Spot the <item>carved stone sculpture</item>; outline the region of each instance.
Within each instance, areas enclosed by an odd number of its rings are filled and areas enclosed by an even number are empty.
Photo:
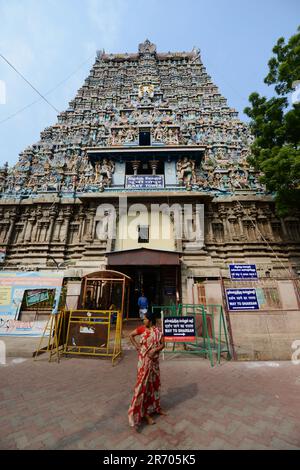
[[[110,160],[104,158],[101,162],[97,162],[95,166],[95,183],[99,185],[100,189],[100,190],[104,190],[105,187],[109,187],[111,185],[112,177],[115,167],[114,163]]]
[[[195,161],[188,159],[188,157],[184,157],[184,160],[180,159],[177,163],[177,173],[178,181],[180,185],[185,185],[188,190],[190,190],[192,186],[193,182],[194,184],[196,180],[195,169]]]

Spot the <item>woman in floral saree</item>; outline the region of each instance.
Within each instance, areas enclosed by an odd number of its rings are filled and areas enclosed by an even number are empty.
[[[138,369],[137,380],[131,405],[128,411],[129,422],[130,426],[137,428],[140,424],[144,417],[148,424],[155,424],[150,415],[155,413],[165,415],[160,406],[160,381],[159,358],[159,353],[164,347],[164,339],[161,332],[155,325],[155,318],[152,313],[147,312],[143,321],[144,325],[134,330],[130,335],[130,340],[139,352],[138,361]],[[140,344],[136,343],[135,336],[141,335]]]

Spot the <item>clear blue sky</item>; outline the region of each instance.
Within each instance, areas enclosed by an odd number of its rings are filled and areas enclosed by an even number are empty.
[[[228,100],[229,105],[237,109],[244,120],[243,109],[247,104],[249,95],[253,90],[269,96],[272,90],[263,83],[272,49],[280,35],[288,38],[295,33],[300,19],[300,0],[57,0],[0,0],[0,52],[10,61],[43,93],[47,93],[81,66],[72,77],[47,96],[48,100],[61,111],[67,108],[68,104],[82,84],[94,62],[96,51],[103,48],[108,52],[136,52],[139,44],[148,38],[157,45],[158,51],[189,51],[195,46],[200,48],[203,62],[221,92]],[[56,123],[56,112],[42,100],[0,125],[0,165],[7,161],[11,164],[16,162],[20,151],[39,140],[39,134],[45,127]],[[0,122],[27,105],[40,98],[0,57],[0,80],[6,84],[6,104],[0,104]]]

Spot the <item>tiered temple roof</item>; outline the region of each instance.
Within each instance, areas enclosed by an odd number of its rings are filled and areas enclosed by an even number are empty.
[[[158,149],[175,147],[179,149],[200,148],[203,154],[201,162],[196,168],[191,190],[230,193],[239,190],[262,192],[263,188],[258,181],[258,177],[246,162],[252,138],[247,125],[238,119],[238,113],[228,106],[227,102],[209,76],[201,60],[200,51],[194,48],[191,52],[157,53],[155,45],[148,40],[139,45],[137,54],[107,54],[99,51],[89,75],[66,111],[60,113],[56,124],[45,129],[41,134],[40,141],[24,150],[13,168],[6,166],[0,170],[0,189],[2,197],[35,195],[44,192],[77,193],[108,190],[100,177],[102,160],[98,165],[98,172],[94,161],[89,156],[91,151],[104,148],[139,148],[139,133],[146,128],[151,134],[151,145]]]

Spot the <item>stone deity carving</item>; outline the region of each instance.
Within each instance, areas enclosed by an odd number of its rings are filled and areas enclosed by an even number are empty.
[[[104,190],[105,187],[109,187],[110,186],[115,167],[114,163],[110,160],[109,160],[105,158],[101,162],[97,162],[95,166],[95,171],[96,173],[95,178],[95,182],[99,185],[101,190]]]
[[[178,181],[180,185],[185,185],[187,189],[191,190],[192,184],[194,184],[196,180],[195,169],[195,162],[192,160],[188,159],[188,157],[184,157],[183,161],[181,158],[178,162],[176,166],[177,172]]]

